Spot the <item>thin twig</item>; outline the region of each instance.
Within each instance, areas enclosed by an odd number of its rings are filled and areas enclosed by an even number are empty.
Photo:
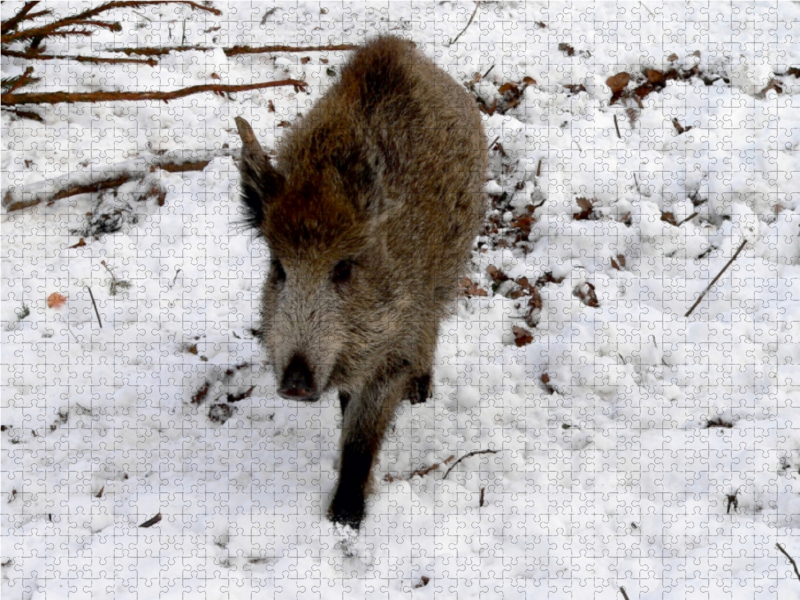
[[[227,150],[191,153],[184,151],[172,152],[159,156],[144,156],[112,165],[107,168],[69,174],[24,185],[10,187],[3,196],[2,205],[9,212],[20,210],[43,203],[48,203],[81,194],[94,193],[116,188],[126,182],[137,179],[143,180],[150,173],[157,168],[172,172],[184,172],[188,170],[202,170],[213,158],[230,155]]]
[[[91,287],[87,286],[89,293],[98,321],[100,327],[102,330],[102,323],[101,319],[95,300],[92,292]]]
[[[329,51],[344,51],[357,50],[361,46],[352,44],[341,44],[339,45],[315,46],[307,46],[303,47],[279,45],[259,47],[239,46],[224,49],[225,56],[231,56],[243,54],[265,53],[276,52],[306,52]]]
[[[212,92],[219,95],[283,86],[294,86],[296,90],[304,89],[308,84],[302,81],[290,79],[243,85],[206,84],[192,86],[167,92],[156,91],[138,92],[107,91],[91,92],[51,92],[15,94],[7,93],[0,95],[0,104],[7,106],[23,104],[91,103],[106,101],[132,101],[159,100],[168,101],[194,94],[206,92]]]
[[[481,79],[485,79],[492,70],[494,69],[495,65],[496,64],[492,64],[486,72],[482,75]]]
[[[800,579],[800,571],[798,571],[798,567],[795,561],[781,545],[780,543],[776,543],[776,547],[785,555],[792,565],[795,573],[799,581]]]
[[[111,58],[95,57],[75,55],[55,55],[43,54],[35,52],[24,52],[8,50],[4,50],[2,54],[6,55],[31,60],[73,60],[86,63],[101,64],[107,63],[112,64],[146,64],[150,66],[156,66],[159,62],[152,58],[147,59],[127,58]]]
[[[468,458],[476,455],[485,454],[496,454],[500,451],[496,450],[480,450],[471,452],[458,459],[445,473],[443,480],[446,479],[450,472],[462,461]]]
[[[618,139],[622,139],[620,131],[618,124],[618,120],[616,114],[613,117],[616,131],[618,138]]]
[[[744,248],[747,243],[746,238],[741,244],[733,256],[698,298],[685,315],[688,318],[706,294],[714,285],[733,262]]]
[[[48,13],[50,11],[43,11],[31,15],[27,14],[40,2],[36,1],[32,1],[25,4],[16,15],[5,21],[4,20],[0,26],[0,32],[3,33],[12,30],[21,22],[25,20],[29,20],[44,13]]]
[[[26,85],[28,85],[39,80],[38,78],[29,77],[33,71],[33,67],[27,67],[23,74],[15,78],[8,79],[5,83],[9,86],[5,93],[11,93],[15,90]]]
[[[449,457],[440,462],[434,464],[428,467],[421,467],[411,472],[407,477],[399,476],[395,476],[388,474],[384,477],[384,481],[390,482],[407,480],[411,480],[414,476],[418,476],[422,477],[433,471],[438,469],[440,466],[448,464],[455,459],[455,455],[450,455]]]
[[[111,178],[91,182],[84,184],[79,184],[61,189],[51,194],[32,195],[33,197],[17,200],[15,200],[15,196],[10,189],[3,198],[3,203],[7,211],[11,212],[35,206],[43,202],[52,202],[77,195],[95,193],[109,189],[114,189],[134,178],[134,173],[124,173],[120,174],[112,174]],[[17,194],[22,197],[25,194]]]
[[[695,212],[690,215],[677,224],[678,228],[679,227],[691,220],[699,214],[698,212]]]
[[[104,266],[111,276],[112,278],[112,283],[111,288],[113,289],[117,284],[117,280],[113,272],[109,266],[107,264],[105,260],[101,260],[101,265]]]
[[[22,11],[3,25],[0,39],[4,45],[16,41],[31,40],[30,49],[38,47],[42,40],[48,37],[63,37],[69,35],[92,35],[92,31],[85,29],[63,29],[77,27],[96,27],[108,29],[112,31],[121,31],[121,26],[119,22],[94,20],[97,15],[118,8],[138,8],[149,5],[178,4],[188,5],[194,10],[203,10],[219,16],[223,13],[217,9],[186,0],[124,0],[107,2],[83,12],[65,17],[41,26],[15,31],[16,27],[21,21],[45,14],[50,14],[50,11],[44,11],[26,16],[25,12],[29,11],[33,7],[30,3],[23,7]]]
[[[316,52],[357,50],[361,46],[354,44],[338,44],[340,45],[306,46],[274,45],[253,47],[249,46],[235,46],[222,49],[226,56],[267,53],[288,52]],[[139,47],[105,48],[105,52],[119,52],[129,55],[162,56],[175,52],[204,51],[212,51],[217,48],[204,46],[173,46],[169,47]]]
[[[624,600],[629,600],[629,598],[624,587],[625,586],[620,586],[620,590],[623,596]]]
[[[80,339],[77,336],[71,329],[68,322],[65,323],[67,328],[70,333],[75,338],[76,342],[81,343]]]
[[[462,31],[457,35],[455,39],[451,40],[449,44],[447,44],[448,47],[454,45],[456,42],[463,34],[468,28],[471,24],[480,6],[480,1],[477,1],[475,8],[468,22]]]

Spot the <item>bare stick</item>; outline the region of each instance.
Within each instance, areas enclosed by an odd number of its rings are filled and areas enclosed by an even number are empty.
[[[480,6],[480,1],[478,1],[472,14],[468,22],[465,27],[447,46],[451,46],[455,44],[458,39],[462,36],[471,24]]]
[[[313,46],[300,46],[278,45],[252,47],[248,46],[235,46],[227,48],[223,48],[223,52],[228,56],[251,54],[286,52],[314,52],[337,51],[349,51],[358,49],[360,45],[348,44]],[[173,46],[171,47],[143,47],[105,48],[105,52],[119,52],[129,55],[160,56],[167,55],[173,52],[206,51],[212,51],[216,48],[203,46]]]
[[[9,86],[5,93],[10,93],[19,88],[39,80],[39,78],[34,78],[30,77],[33,71],[33,67],[27,67],[24,73],[18,77],[14,77],[4,81],[3,84]]]
[[[651,16],[651,17],[655,18],[655,16],[653,12],[646,6],[640,1],[639,3]]]
[[[699,214],[698,212],[693,212],[693,213],[684,219],[679,223],[676,225],[679,227],[685,223],[691,220]]]
[[[111,58],[95,57],[75,55],[54,55],[42,54],[34,52],[23,52],[8,50],[3,50],[4,55],[33,60],[52,60],[56,59],[63,60],[74,60],[80,62],[98,64],[120,64],[124,63],[139,64],[146,64],[150,66],[156,66],[159,62],[152,58],[147,59],[127,58]]]
[[[88,289],[89,293],[98,321],[100,327],[102,330],[102,323],[100,315],[91,289],[92,288],[87,286],[87,291]],[[113,273],[112,276],[113,278]]]
[[[629,600],[629,598],[623,585],[622,587],[621,585],[620,590],[623,596],[624,600]]]
[[[117,8],[137,8],[149,5],[178,4],[188,5],[194,10],[206,11],[218,16],[222,14],[219,10],[187,0],[170,0],[166,2],[159,0],[149,0],[137,1],[125,0],[106,2],[86,11],[60,19],[54,22],[41,26],[9,33],[23,20],[49,13],[51,11],[44,11],[26,16],[27,12],[37,3],[27,3],[17,15],[2,25],[2,43],[6,44],[14,41],[31,40],[34,47],[44,38],[51,36],[61,36],[69,34],[91,35],[91,31],[85,30],[66,30],[61,28],[78,26],[85,27],[98,27],[116,31],[122,30],[120,24],[115,22],[91,20],[98,15]]]
[[[618,138],[618,139],[622,139],[618,124],[618,120],[616,114],[613,116],[615,127]]]
[[[230,155],[227,151],[202,152],[194,152],[178,151],[158,156],[140,157],[112,165],[108,168],[74,173],[19,186],[10,187],[3,196],[2,206],[10,212],[86,193],[94,193],[108,189],[113,189],[128,181],[145,178],[147,174],[157,168],[172,172],[182,172],[188,170],[202,170],[213,158]]]
[[[26,2],[25,4],[16,15],[5,21],[4,20],[0,26],[0,32],[5,33],[12,30],[21,22],[49,12],[50,11],[43,11],[29,15],[28,13],[40,2],[36,1],[32,1],[30,2]]]
[[[795,573],[799,581],[800,579],[800,571],[798,571],[798,567],[795,561],[781,545],[780,543],[776,543],[776,547],[780,550],[779,551],[785,555],[792,565]]]
[[[296,90],[303,89],[307,86],[306,82],[292,79],[244,85],[232,85],[208,84],[192,86],[168,92],[155,91],[139,92],[106,91],[92,92],[58,92],[28,93],[18,94],[8,93],[0,95],[0,104],[7,106],[23,104],[91,103],[106,101],[132,101],[159,100],[168,101],[194,94],[206,92],[212,92],[218,95],[224,95],[240,92],[282,86],[294,86]]]
[[[15,201],[12,199],[11,192],[7,193],[3,202],[9,212],[25,209],[39,204],[42,202],[52,202],[77,195],[89,193],[94,193],[105,190],[116,188],[134,178],[133,173],[124,173],[110,179],[98,181],[83,185],[77,185],[63,189],[45,198],[33,198],[26,200]]]
[[[496,450],[480,450],[471,452],[458,459],[445,473],[443,480],[446,479],[450,472],[462,461],[468,458],[476,455],[485,454],[496,454],[500,451]]]
[[[739,247],[736,252],[719,273],[699,297],[685,315],[685,317],[691,316],[691,314],[706,294],[714,285],[734,261],[736,259],[747,243],[747,240],[744,240]]]
[[[80,339],[77,336],[71,329],[68,322],[65,322],[66,326],[71,335],[75,338],[76,342],[80,343]]]
[[[117,281],[118,281],[110,267],[107,264],[105,260],[101,260],[101,265],[104,266],[111,276],[112,278],[112,283],[110,287],[111,287],[112,292],[117,285]],[[114,295],[113,292],[112,295]]]
[[[303,47],[280,45],[258,47],[240,46],[236,46],[224,49],[224,53],[228,56],[247,54],[279,52],[312,52],[335,51],[347,51],[356,50],[361,46],[352,44],[341,44],[339,45],[315,46],[305,46]]]
[[[434,464],[428,467],[422,467],[411,472],[407,477],[399,476],[395,476],[388,474],[384,476],[384,481],[390,482],[408,480],[412,479],[414,476],[418,476],[422,477],[433,471],[438,469],[440,466],[448,464],[454,460],[456,456],[452,455],[442,461]]]

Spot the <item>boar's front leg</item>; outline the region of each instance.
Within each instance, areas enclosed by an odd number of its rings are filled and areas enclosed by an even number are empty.
[[[409,384],[407,392],[407,397],[412,405],[426,402],[432,395],[432,388],[431,384],[432,376],[431,372],[424,375],[413,377],[409,380]]]
[[[368,384],[360,394],[340,394],[344,419],[342,438],[340,470],[337,488],[328,512],[329,519],[334,522],[351,526],[358,529],[364,517],[366,492],[372,468],[379,451],[386,430],[394,415],[395,409],[404,395],[408,382],[407,375],[393,377]]]

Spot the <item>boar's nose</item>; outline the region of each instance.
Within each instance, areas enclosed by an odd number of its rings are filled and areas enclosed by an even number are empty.
[[[282,398],[305,400],[312,401],[317,399],[314,392],[313,379],[310,369],[305,359],[300,355],[295,355],[291,360],[285,371],[281,385],[277,392]]]

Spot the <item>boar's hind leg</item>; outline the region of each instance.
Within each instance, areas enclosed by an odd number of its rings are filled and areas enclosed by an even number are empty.
[[[403,397],[407,383],[407,374],[403,377],[399,376],[369,384],[360,394],[349,397],[342,402],[344,414],[340,469],[338,485],[328,512],[329,519],[336,523],[349,525],[358,529],[364,516],[366,491],[374,461],[379,451],[384,434],[393,417],[396,406]]]

